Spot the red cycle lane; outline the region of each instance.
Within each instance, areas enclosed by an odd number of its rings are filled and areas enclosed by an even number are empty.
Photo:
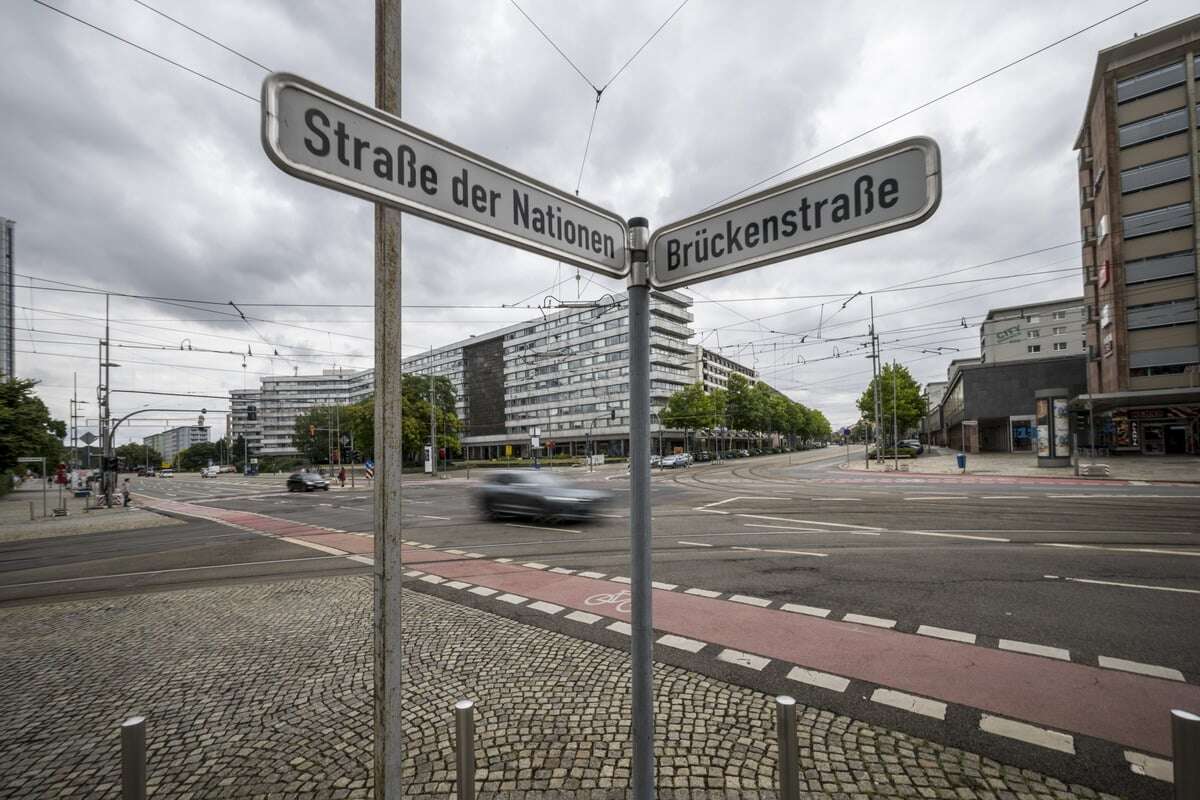
[[[1200,710],[1200,687],[1078,664],[740,604],[664,590],[654,591],[654,629],[730,648],[1063,731],[1094,737],[1151,753],[1170,755],[1169,711],[1174,708]],[[631,617],[611,602],[589,606],[587,599],[620,592],[623,587],[613,582],[493,562],[458,558],[434,551],[405,548],[405,563],[428,573],[626,621]]]

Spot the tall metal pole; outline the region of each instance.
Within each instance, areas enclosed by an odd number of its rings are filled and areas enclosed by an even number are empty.
[[[77,395],[78,391],[77,376],[77,372],[73,372],[73,391],[71,421],[72,429],[72,449],[71,464],[73,469],[78,469],[77,442],[78,438],[77,433],[77,408],[78,402]]]
[[[870,311],[871,319],[870,332],[872,340],[872,347],[875,412],[875,429],[876,459],[881,465],[884,460],[882,448],[882,402],[880,392],[879,379],[881,371],[880,366],[881,353],[878,344],[878,336],[875,329],[873,303],[873,296],[870,305]]]
[[[431,344],[430,349],[429,376],[430,431],[430,447],[431,475],[436,476],[438,468],[438,450],[436,438],[436,428],[435,397],[434,388],[433,347]]]
[[[631,271],[628,281],[629,316],[630,412],[631,570],[632,762],[631,783],[635,800],[653,800],[655,785],[652,651],[653,647],[651,565],[650,461],[649,290],[647,242],[649,235],[649,224],[646,218],[637,217],[629,220],[629,244]]]
[[[892,375],[893,389],[893,436],[894,470],[898,471],[898,449],[899,441],[898,437],[897,406],[897,367],[895,359],[893,359],[893,371]]]
[[[377,800],[397,800],[403,791],[401,774],[403,738],[401,727],[402,686],[401,595],[402,568],[401,537],[401,372],[401,212],[377,204],[375,211],[375,454],[376,484],[374,494],[374,771]],[[375,39],[375,69],[376,107],[398,116],[401,112],[401,0],[376,0]]]

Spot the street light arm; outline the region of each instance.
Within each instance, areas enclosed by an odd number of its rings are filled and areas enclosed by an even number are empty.
[[[130,412],[115,422],[110,429],[108,434],[110,443],[114,440],[117,429],[124,422],[134,415],[151,412],[180,412],[208,414],[207,409],[174,409],[152,408],[140,409]]]

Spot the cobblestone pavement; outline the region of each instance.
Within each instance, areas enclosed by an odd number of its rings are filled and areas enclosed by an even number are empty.
[[[357,576],[183,590],[0,609],[0,798],[119,797],[119,722],[132,712],[148,715],[150,790],[159,798],[359,798],[372,794],[371,579]],[[407,797],[450,797],[453,790],[452,702],[467,696],[478,701],[478,790],[482,798],[625,798],[629,771],[626,653],[416,593],[405,594]],[[1064,800],[1111,797],[818,709],[800,707],[799,739],[805,798],[923,797],[962,800]],[[660,796],[666,798],[774,798],[775,767],[773,705],[764,695],[660,663],[656,669]]]
[[[1097,456],[1094,462],[1110,466],[1110,478],[1117,480],[1159,481],[1189,483],[1200,483],[1200,458],[1193,456],[1163,456],[1116,455],[1107,457]],[[986,453],[968,453],[966,475],[986,477],[997,476],[1050,478],[1076,478],[1073,468],[1038,468],[1035,454]],[[910,473],[960,475],[955,455],[959,451],[943,448],[935,448],[916,458],[900,458],[899,463],[902,470]],[[889,458],[882,471],[877,463],[867,467],[861,447],[852,451],[857,457],[852,457],[847,467],[851,471],[865,471],[875,474],[890,470],[893,463]],[[1092,459],[1085,455],[1080,462],[1087,465]]]

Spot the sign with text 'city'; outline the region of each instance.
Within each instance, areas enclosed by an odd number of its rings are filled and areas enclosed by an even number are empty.
[[[345,97],[295,75],[276,72],[265,79],[262,92],[262,143],[269,158],[282,170],[301,179],[398,209],[612,277],[624,277],[628,272],[625,243],[627,227],[622,217],[406,124],[401,119]]]
[[[660,289],[676,288],[911,227],[930,217],[938,207],[941,193],[939,148],[932,139],[916,136],[704,212],[657,230],[651,238],[651,282]]]

